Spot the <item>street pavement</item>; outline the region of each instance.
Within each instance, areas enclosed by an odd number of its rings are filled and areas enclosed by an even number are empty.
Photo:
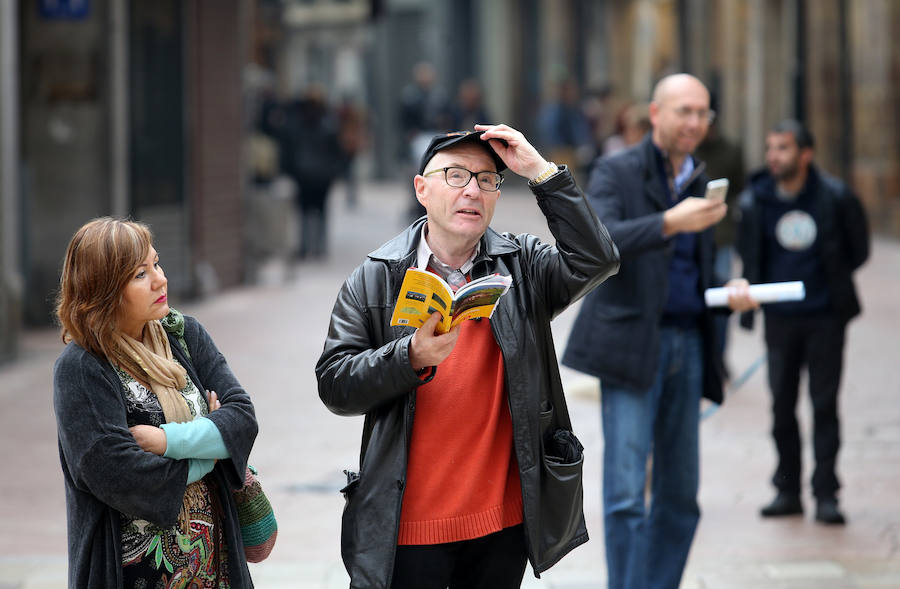
[[[900,392],[897,351],[900,310],[893,297],[900,291],[900,242],[876,238],[870,262],[857,274],[865,311],[849,328],[841,402],[843,445],[838,468],[844,484],[840,501],[849,521],[845,527],[826,527],[813,522],[814,503],[806,493],[807,515],[774,521],[760,519],[758,509],[773,496],[769,481],[774,462],[761,332],[743,332],[732,321],[728,360],[734,379],[722,408],[703,407],[701,520],[681,589],[758,588],[874,589],[900,586]],[[340,185],[331,199],[331,252],[327,261],[292,263],[272,258],[258,270],[256,284],[217,293],[204,300],[172,303],[204,324],[255,401],[260,431],[251,457],[276,512],[280,530],[276,546],[268,561],[250,566],[257,587],[328,589],[348,586],[339,551],[342,469],[357,466],[362,419],[339,417],[328,412],[318,399],[313,368],[321,350],[334,297],[344,278],[367,253],[401,229],[410,188],[396,183],[363,183],[357,208],[347,208]],[[7,463],[0,487],[0,589],[44,589],[65,587],[66,561],[65,508],[51,400],[51,366],[62,347],[54,330],[34,330],[24,333],[20,360],[0,368],[0,447]],[[571,553],[537,581],[528,569],[523,587],[571,589],[606,587],[600,499],[602,440],[599,424],[597,381],[566,368],[562,369],[575,430],[585,445],[585,510],[591,541]],[[504,190],[493,224],[496,229],[550,236],[538,209],[522,183],[510,182]],[[565,311],[554,323],[557,351],[561,353],[578,306]],[[805,396],[799,408],[807,443],[810,430],[810,406]],[[812,451],[805,444],[807,472]],[[165,260],[165,243],[155,244]]]

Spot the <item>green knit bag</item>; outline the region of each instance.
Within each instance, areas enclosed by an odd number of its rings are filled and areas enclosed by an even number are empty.
[[[246,471],[244,484],[241,489],[233,492],[247,561],[255,563],[260,562],[269,556],[274,546],[277,535],[277,524],[272,507],[260,485],[255,467],[248,466]]]

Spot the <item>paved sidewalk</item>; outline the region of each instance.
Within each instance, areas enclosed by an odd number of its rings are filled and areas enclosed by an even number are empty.
[[[747,377],[719,410],[711,412],[702,425],[702,519],[682,585],[682,589],[759,588],[866,589],[900,587],[900,393],[896,359],[900,310],[893,297],[900,291],[900,243],[876,239],[872,258],[858,276],[866,313],[850,327],[841,402],[843,445],[838,467],[845,486],[841,497],[849,522],[846,527],[830,528],[815,524],[810,516],[767,522],[758,517],[758,507],[772,498],[768,481],[774,462],[761,336],[732,328],[729,360],[733,374]],[[226,291],[207,300],[175,305],[202,320],[255,400],[261,430],[251,458],[274,505],[280,526],[278,543],[269,561],[250,567],[257,587],[328,589],[348,586],[339,553],[342,469],[356,465],[362,418],[341,418],[328,413],[317,397],[313,368],[321,349],[333,300],[343,279],[366,253],[400,230],[408,189],[394,184],[363,184],[357,209],[347,210],[339,189],[332,204],[332,252],[328,261],[291,266],[274,261],[262,271],[263,284]],[[7,461],[6,475],[0,478],[0,589],[41,589],[65,587],[65,508],[51,403],[51,368],[61,346],[52,329],[25,333],[21,360],[0,368],[0,446]],[[605,587],[602,523],[600,512],[600,459],[602,452],[596,381],[564,368],[563,373],[575,428],[586,448],[585,511],[592,540],[569,555],[538,581],[527,572],[524,587],[571,589]],[[541,216],[528,193],[512,181],[499,202],[494,227],[549,236]],[[564,312],[554,324],[558,352],[562,351],[577,308]],[[809,432],[809,403],[803,400],[803,431]]]

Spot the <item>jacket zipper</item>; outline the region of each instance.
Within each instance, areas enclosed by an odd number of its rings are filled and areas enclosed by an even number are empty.
[[[524,485],[522,482],[522,472],[517,450],[519,445],[516,442],[516,418],[512,408],[510,393],[511,388],[509,384],[507,369],[507,355],[501,342],[503,338],[498,337],[497,328],[492,321],[491,328],[495,341],[500,349],[504,364],[504,383],[507,393],[507,404],[510,415],[512,427],[513,447],[516,452],[516,462],[520,478],[520,488],[524,490]],[[524,496],[524,491],[519,491],[522,493],[523,517],[523,534],[526,546],[527,556],[532,565],[533,571],[535,567],[535,561],[533,551],[530,540],[527,512],[528,506]],[[536,578],[541,578],[539,574],[535,573]]]

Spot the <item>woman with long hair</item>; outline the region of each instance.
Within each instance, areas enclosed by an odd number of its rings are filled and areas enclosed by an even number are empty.
[[[242,486],[247,459],[258,431],[253,405],[205,329],[195,320],[169,308],[167,294],[168,284],[146,224],[107,217],[88,222],[75,233],[69,244],[62,270],[56,311],[65,348],[54,366],[54,405],[66,495],[70,587],[225,588],[251,587],[232,491]]]

